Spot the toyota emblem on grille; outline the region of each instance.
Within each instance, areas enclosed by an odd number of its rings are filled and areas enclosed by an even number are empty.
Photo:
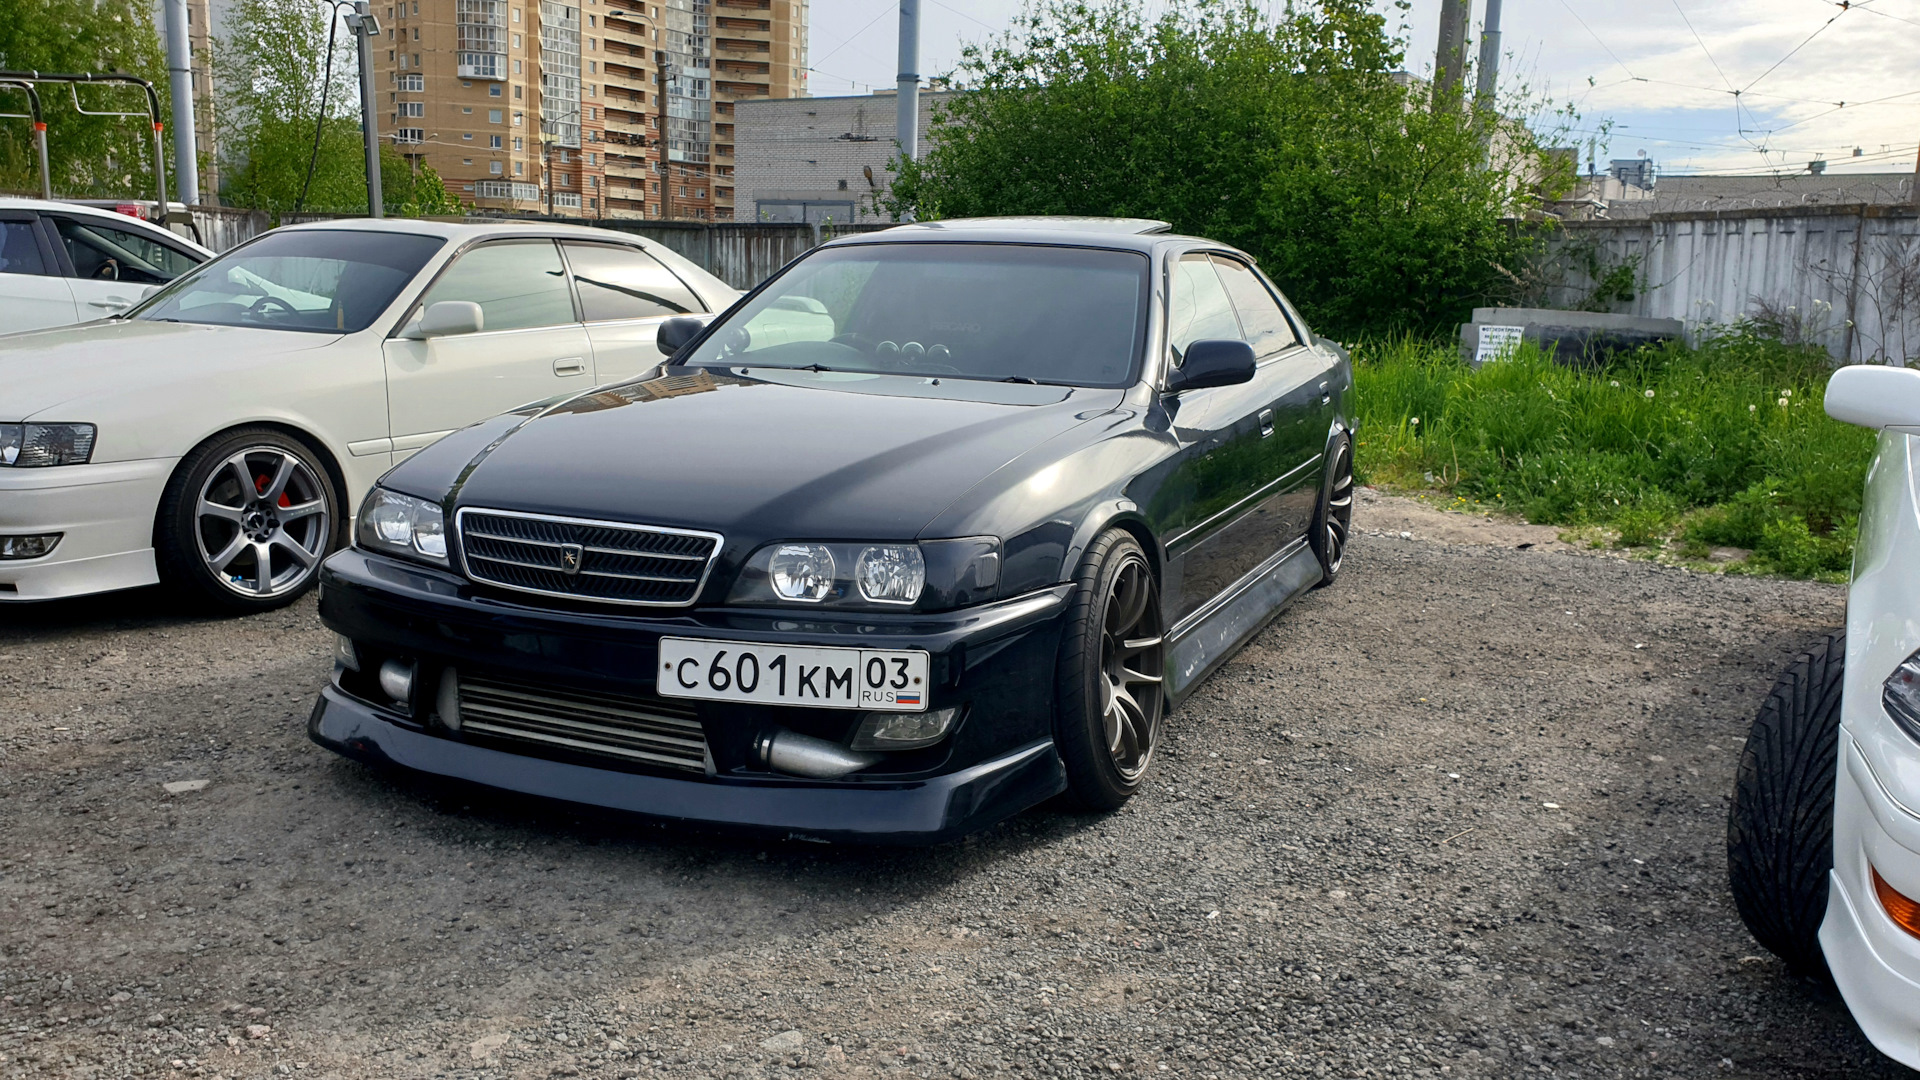
[[[562,564],[561,569],[569,577],[577,576],[581,570],[584,550],[583,546],[577,543],[566,543],[561,545],[560,551]]]

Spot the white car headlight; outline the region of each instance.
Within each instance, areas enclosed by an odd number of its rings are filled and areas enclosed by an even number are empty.
[[[768,579],[775,595],[781,600],[815,603],[825,599],[833,590],[835,575],[835,562],[832,552],[825,545],[809,544],[788,544],[777,546],[768,562]]]
[[[356,526],[356,541],[365,549],[427,560],[442,565],[448,564],[444,514],[438,504],[376,487],[362,506]]]
[[[97,432],[95,425],[74,423],[0,423],[0,467],[19,468],[82,464],[89,462]]]
[[[909,545],[879,545],[862,548],[856,560],[854,577],[861,596],[872,603],[909,605],[918,599],[925,583],[925,562],[919,546]]]
[[[990,601],[999,596],[1000,542],[990,536],[908,542],[859,543],[782,541],[761,546],[742,566],[727,603],[745,605],[814,604],[838,608],[910,608],[942,610]]]

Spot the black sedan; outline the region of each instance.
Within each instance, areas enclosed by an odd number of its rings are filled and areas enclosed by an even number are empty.
[[[320,615],[339,636],[335,671],[309,721],[313,739],[350,757],[652,816],[831,839],[931,841],[977,829],[1062,792],[1089,809],[1116,808],[1143,785],[1168,711],[1294,597],[1338,573],[1351,515],[1350,365],[1340,348],[1319,339],[1244,253],[1138,220],[995,219],[918,224],[834,241],[800,258],[709,325],[677,318],[659,330],[668,363],[649,377],[493,419],[449,436],[390,471],[359,511],[354,546],[325,562]]]

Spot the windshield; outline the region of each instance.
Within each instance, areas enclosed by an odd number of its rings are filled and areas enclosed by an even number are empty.
[[[185,276],[132,315],[134,319],[261,327],[326,333],[355,332],[367,328],[445,242],[441,237],[353,230],[304,230],[272,233],[209,262]]]
[[[1141,354],[1149,281],[1149,259],[1130,251],[981,243],[894,243],[828,248],[804,259],[727,318],[683,363],[694,365],[757,366],[948,377],[1100,387],[1130,386]]]

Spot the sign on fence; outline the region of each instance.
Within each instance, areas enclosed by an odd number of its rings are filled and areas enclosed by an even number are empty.
[[[1524,327],[1519,326],[1482,324],[1479,328],[1478,341],[1474,361],[1476,365],[1489,361],[1509,358],[1522,340]]]

